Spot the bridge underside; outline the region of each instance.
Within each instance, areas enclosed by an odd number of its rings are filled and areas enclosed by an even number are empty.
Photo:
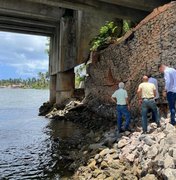
[[[86,58],[89,50],[88,43],[98,32],[99,27],[103,25],[106,20],[114,20],[115,18],[128,19],[135,21],[139,21],[149,14],[153,9],[170,1],[166,0],[149,0],[145,1],[139,0],[133,1],[135,0],[0,0],[0,30],[4,31],[31,34],[49,36],[51,39],[50,45],[49,68],[51,82],[50,87],[50,101],[53,102],[61,103],[66,99],[72,96],[74,89],[74,67],[83,62]]]

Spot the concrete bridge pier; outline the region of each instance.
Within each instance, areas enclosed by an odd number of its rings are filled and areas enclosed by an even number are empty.
[[[50,99],[49,100],[51,104],[52,102],[52,104],[56,103],[56,82],[57,76],[55,75],[50,75]]]
[[[61,72],[57,73],[56,91],[56,101],[58,105],[60,105],[64,103],[65,101],[73,96],[75,85],[75,78],[74,69],[69,70],[64,72]]]

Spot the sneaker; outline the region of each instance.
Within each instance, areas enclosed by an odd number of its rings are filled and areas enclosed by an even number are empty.
[[[132,132],[132,130],[128,128],[126,128],[125,131]]]
[[[121,130],[120,128],[119,133],[124,133],[126,131],[122,129]]]
[[[148,134],[148,132],[147,131],[143,131],[142,134]]]
[[[157,123],[157,128],[161,127],[161,124],[159,123]]]

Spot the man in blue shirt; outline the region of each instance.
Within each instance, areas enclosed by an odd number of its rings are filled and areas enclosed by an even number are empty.
[[[165,65],[164,64],[160,64],[158,67],[160,72],[163,73],[164,73],[165,85],[165,90],[167,94],[167,98],[169,105],[169,107],[171,115],[171,123],[172,125],[176,125],[175,116],[176,110],[175,106],[176,102],[176,70],[173,68],[168,67]]]
[[[125,130],[130,131],[129,129],[130,119],[130,113],[129,111],[130,107],[129,105],[127,92],[124,88],[124,84],[125,83],[121,82],[119,84],[119,89],[114,92],[112,96],[113,101],[117,104],[117,120],[118,128],[119,132],[124,132]],[[124,129],[122,129],[122,116],[125,116],[125,120],[126,120],[124,127]]]

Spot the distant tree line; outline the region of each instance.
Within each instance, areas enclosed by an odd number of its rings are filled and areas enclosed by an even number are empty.
[[[13,87],[18,86],[24,88],[28,88],[41,89],[45,89],[49,88],[49,73],[47,72],[45,73],[39,72],[37,78],[34,77],[25,79],[20,78],[16,78],[12,79],[13,78],[5,79],[0,80],[0,86],[3,87],[1,86],[8,87]]]

